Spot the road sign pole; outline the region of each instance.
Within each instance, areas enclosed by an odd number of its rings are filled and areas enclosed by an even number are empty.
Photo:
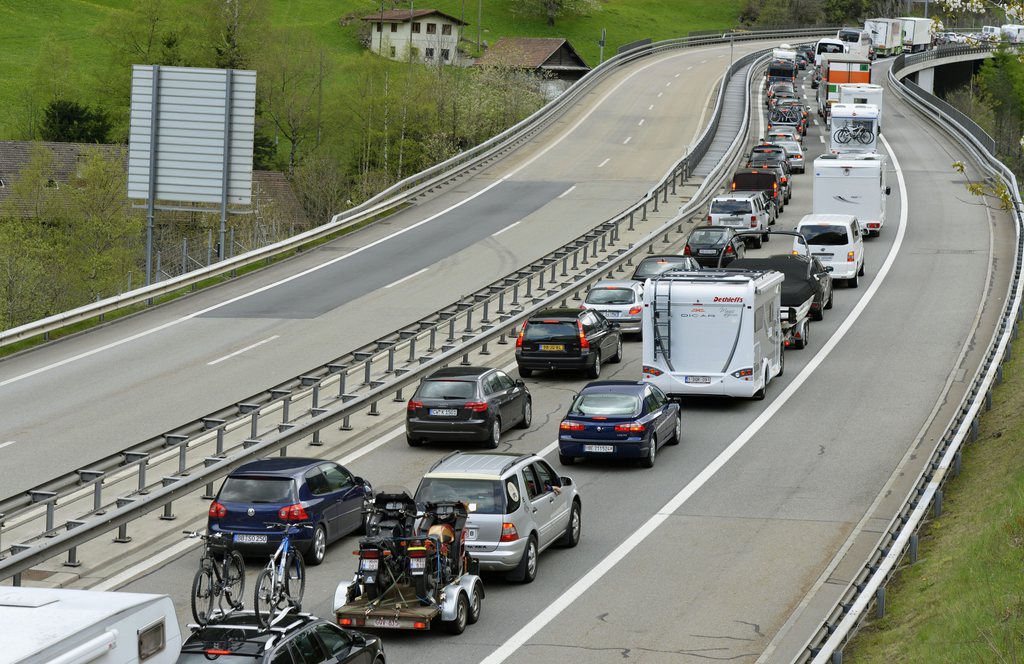
[[[221,215],[219,233],[218,259],[222,261],[225,256],[225,240],[229,183],[230,163],[230,139],[232,96],[231,92],[232,84],[232,69],[227,69],[225,73],[225,105],[224,109],[223,154],[222,186],[221,197]]]
[[[149,176],[147,202],[146,264],[146,275],[145,286],[151,285],[152,280],[153,231],[155,220],[156,176],[158,128],[159,78],[159,65],[152,65],[151,107]]]

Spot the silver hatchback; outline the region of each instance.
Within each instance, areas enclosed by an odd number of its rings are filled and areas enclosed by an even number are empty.
[[[510,580],[528,583],[536,578],[538,553],[554,545],[572,547],[578,544],[581,533],[581,502],[572,479],[558,475],[542,457],[530,454],[472,452],[454,452],[437,461],[421,480],[415,496],[417,504],[455,500],[467,502],[469,515],[466,525],[466,550],[479,562],[481,571],[506,571]]]
[[[623,333],[641,333],[643,285],[637,281],[629,280],[604,280],[595,284],[588,292],[581,307],[596,310],[603,314],[607,319],[618,323]]]

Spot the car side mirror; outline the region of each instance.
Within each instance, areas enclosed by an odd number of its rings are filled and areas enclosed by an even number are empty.
[[[366,645],[366,639],[364,635],[358,632],[351,632],[350,635],[353,645],[361,647]]]
[[[521,388],[525,387],[525,382],[521,379],[516,379],[515,384],[516,386]]]
[[[362,485],[368,487],[369,487],[369,483],[367,482],[362,478],[358,476],[354,476],[353,480],[356,485]]]
[[[886,186],[885,190],[885,194],[888,195],[892,194],[891,193],[891,187],[887,186]]]
[[[559,478],[560,482],[562,486],[570,486],[574,483],[573,482],[570,477],[564,477],[564,476]]]
[[[834,270],[834,266],[830,265],[828,266],[826,266],[826,272],[829,273],[833,272]]]

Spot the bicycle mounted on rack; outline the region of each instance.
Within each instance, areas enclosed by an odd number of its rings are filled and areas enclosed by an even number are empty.
[[[277,549],[271,556],[267,564],[257,577],[254,598],[254,611],[258,624],[267,628],[276,614],[289,607],[300,610],[305,586],[305,565],[299,551],[291,546],[291,536],[302,528],[313,529],[312,523],[290,523],[268,522],[264,524],[269,528],[279,528],[283,530],[283,537]]]
[[[231,546],[231,540],[222,533],[204,534],[187,530],[182,533],[191,538],[201,538],[205,545],[198,569],[193,579],[190,601],[193,617],[199,625],[206,625],[214,618],[221,617],[233,611],[242,609],[245,580],[245,564],[241,554]],[[223,606],[226,598],[228,609]]]

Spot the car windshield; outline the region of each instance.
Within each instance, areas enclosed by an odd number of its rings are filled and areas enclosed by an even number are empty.
[[[688,242],[696,244],[704,244],[717,245],[724,244],[728,237],[728,231],[721,229],[696,229],[690,236]]]
[[[630,417],[639,413],[640,401],[636,395],[599,392],[582,394],[577,397],[570,408],[569,414],[590,417]]]
[[[802,156],[802,151],[799,145],[796,141],[788,141],[780,144],[787,152],[790,156]]]
[[[710,213],[715,214],[727,214],[731,215],[738,214],[746,214],[751,212],[751,202],[748,200],[737,200],[713,200],[710,209]]]
[[[642,261],[637,268],[634,274],[635,278],[644,278],[653,277],[675,269],[684,269],[686,261],[683,257],[663,257],[654,259],[649,258]]]
[[[421,398],[473,399],[476,395],[476,381],[460,380],[453,380],[429,379],[422,382],[415,396]]]
[[[470,512],[485,514],[505,514],[505,497],[501,482],[496,480],[443,477],[423,477],[415,495],[415,500],[420,507],[429,502],[462,501],[466,503]]]
[[[589,290],[585,301],[590,304],[633,304],[635,297],[635,293],[631,288],[608,287],[600,287]]]
[[[575,322],[543,321],[532,321],[527,324],[524,334],[524,340],[530,341],[549,340],[570,340],[577,339],[579,335],[579,329]]]
[[[271,503],[292,502],[293,484],[291,478],[267,477],[228,477],[225,481],[218,496],[218,501],[223,501],[247,503]]]
[[[848,244],[847,229],[845,226],[837,225],[808,225],[799,227],[799,232],[803,235],[808,244],[835,246],[844,245]]]

